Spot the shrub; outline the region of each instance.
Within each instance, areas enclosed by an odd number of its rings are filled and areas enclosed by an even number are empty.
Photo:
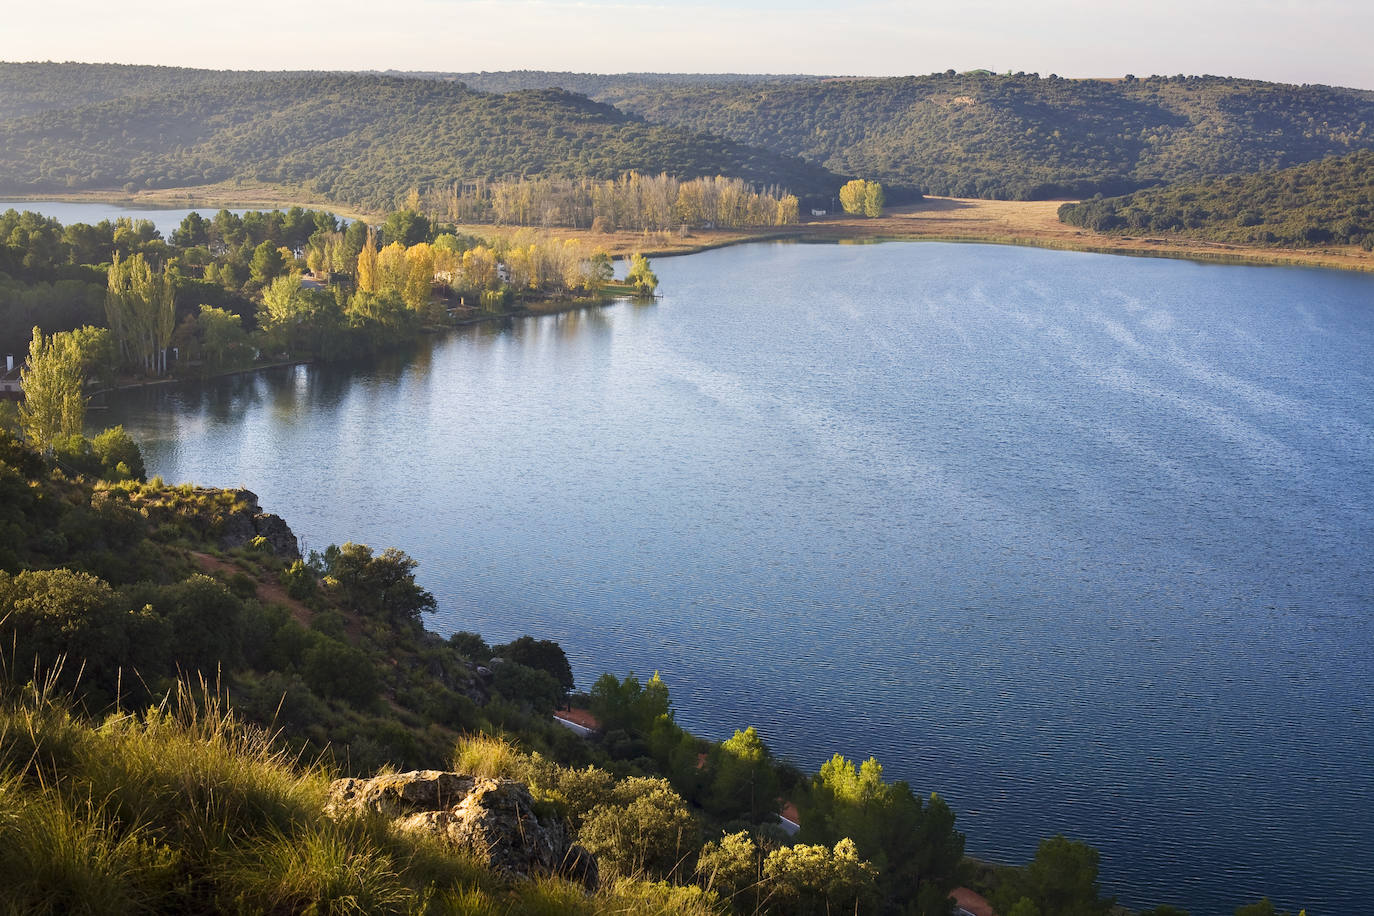
[[[356,707],[366,706],[376,698],[380,685],[376,670],[371,659],[360,650],[327,636],[319,635],[305,653],[302,674],[308,686],[322,697],[341,699]]]
[[[281,571],[279,578],[284,589],[291,598],[298,600],[305,600],[315,595],[318,590],[318,586],[314,571],[302,561],[298,559]]]

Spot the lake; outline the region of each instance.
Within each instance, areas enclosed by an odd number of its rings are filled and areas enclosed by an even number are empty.
[[[527,632],[561,642],[583,687],[603,671],[663,674],[683,725],[717,740],[753,723],[775,750],[811,770],[834,752],[877,759],[921,793],[940,792],[957,812],[971,855],[1025,861],[1040,838],[1061,832],[1101,850],[1103,887],[1132,906],[1171,903],[1211,916],[1264,896],[1312,915],[1361,912],[1374,897],[1374,622],[1374,277],[1292,268],[1241,267],[980,245],[889,243],[878,245],[755,244],[656,262],[662,300],[464,329],[404,356],[358,366],[301,367],[182,388],[124,393],[92,423],[124,423],[143,443],[150,471],[171,480],[251,488],[314,549],[349,540],[404,548],[421,562],[420,579],[440,600],[431,628],[476,630],[495,643]]]
[[[81,201],[21,200],[0,200],[0,214],[12,208],[20,212],[33,211],[56,219],[65,226],[76,223],[96,224],[103,220],[126,218],[136,221],[143,220],[152,222],[163,238],[167,239],[190,213],[198,212],[209,221],[222,208],[207,206],[184,208],[139,208],[110,203]],[[232,213],[241,216],[250,210],[243,208],[228,208]],[[272,207],[260,207],[255,209],[270,211]],[[346,224],[348,220],[340,218],[340,222]]]

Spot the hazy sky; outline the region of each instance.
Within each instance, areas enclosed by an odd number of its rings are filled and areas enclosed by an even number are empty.
[[[692,0],[688,2],[613,0],[230,0],[174,4],[161,0],[55,0],[14,4],[0,22],[0,59],[102,61],[248,69],[411,69],[452,71],[528,69],[591,71],[757,72],[895,75],[980,67],[1075,76],[1203,73],[1374,88],[1374,0],[912,0],[853,0]]]

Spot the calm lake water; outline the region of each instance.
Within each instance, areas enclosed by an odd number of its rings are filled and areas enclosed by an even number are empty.
[[[166,240],[180,225],[191,212],[198,212],[207,220],[212,219],[221,207],[171,208],[134,208],[111,203],[53,201],[45,200],[0,200],[0,214],[12,208],[20,212],[33,211],[56,219],[65,226],[80,222],[93,225],[107,219],[112,221],[121,218],[151,221]],[[242,216],[248,209],[231,207],[230,212]],[[270,206],[249,209],[272,210]]]
[[[1206,916],[1264,896],[1314,915],[1365,911],[1374,886],[1374,278],[1315,270],[1224,266],[990,246],[892,242],[875,246],[752,245],[657,262],[661,301],[464,330],[406,357],[364,366],[288,370],[176,390],[126,394],[93,423],[122,422],[143,441],[150,471],[171,480],[252,488],[314,548],[350,539],[408,550],[441,605],[432,628],[478,630],[495,643],[526,632],[560,641],[584,687],[603,671],[664,674],[683,724],[714,739],[755,723],[774,749],[812,770],[833,752],[880,759],[889,775],[948,798],[976,856],[1025,861],[1040,838],[1062,832],[1101,850],[1103,886],[1131,905],[1176,904]]]

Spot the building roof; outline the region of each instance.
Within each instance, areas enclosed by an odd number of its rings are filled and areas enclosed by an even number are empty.
[[[959,887],[952,890],[950,894],[954,899],[958,908],[971,916],[997,916],[989,902],[979,894],[967,887]]]

